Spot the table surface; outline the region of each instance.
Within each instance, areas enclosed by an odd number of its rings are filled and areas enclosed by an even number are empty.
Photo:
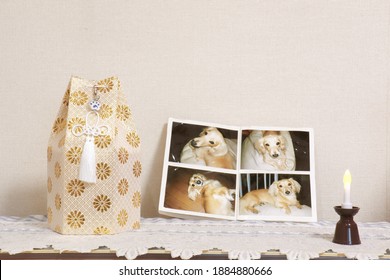
[[[336,244],[332,242],[336,222],[324,221],[310,223],[247,221],[186,220],[180,219],[145,218],[141,219],[141,230],[111,235],[63,235],[53,232],[48,228],[45,216],[35,215],[26,217],[16,217],[0,216],[0,259],[25,259],[30,258],[59,259],[111,259],[115,258],[138,259],[169,259],[173,258],[190,259],[310,259],[322,258],[390,259],[390,222],[358,223],[360,237],[362,244],[349,246]]]

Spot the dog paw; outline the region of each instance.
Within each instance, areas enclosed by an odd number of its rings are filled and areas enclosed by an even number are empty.
[[[289,208],[285,208],[285,213],[287,214],[291,214],[291,209],[288,207]]]

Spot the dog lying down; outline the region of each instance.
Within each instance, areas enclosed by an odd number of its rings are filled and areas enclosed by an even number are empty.
[[[261,131],[254,130],[250,134],[243,142],[242,151],[242,168],[245,169],[279,170],[295,170],[295,156],[294,149],[291,137],[288,131]]]
[[[267,189],[262,189],[251,191],[247,193],[241,198],[239,203],[240,207],[240,215],[251,214],[259,214],[259,206],[265,205],[284,209],[285,214],[291,214],[291,210],[290,206],[294,206],[299,209],[302,209],[302,205],[300,203],[297,199],[297,194],[301,191],[301,186],[298,182],[291,178],[276,181]]]
[[[218,180],[210,180],[206,178],[203,174],[194,174],[189,181],[188,192],[188,196],[191,200],[195,201],[199,197],[203,199],[203,206],[206,213],[220,215],[225,215],[234,216],[232,201],[234,201],[235,190],[229,189],[221,184]]]
[[[225,138],[217,128],[213,127],[208,127],[203,129],[199,136],[190,140],[184,147],[180,156],[180,162],[201,165],[230,169],[236,169],[236,158],[237,144],[235,141]]]

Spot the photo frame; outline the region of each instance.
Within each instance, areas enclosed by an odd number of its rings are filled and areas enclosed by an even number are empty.
[[[312,222],[317,220],[314,159],[314,134],[311,128],[291,128],[255,126],[239,127],[195,121],[181,120],[170,118],[168,122],[166,144],[159,205],[159,212],[164,215],[185,218],[203,218],[237,220],[255,220]]]

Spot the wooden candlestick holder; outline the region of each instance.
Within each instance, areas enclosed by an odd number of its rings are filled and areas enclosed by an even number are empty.
[[[337,222],[334,235],[333,242],[338,244],[349,245],[354,245],[361,244],[357,224],[353,221],[353,216],[357,214],[360,209],[359,207],[354,207],[351,209],[345,209],[340,206],[334,206],[336,213],[340,215],[340,220]]]

